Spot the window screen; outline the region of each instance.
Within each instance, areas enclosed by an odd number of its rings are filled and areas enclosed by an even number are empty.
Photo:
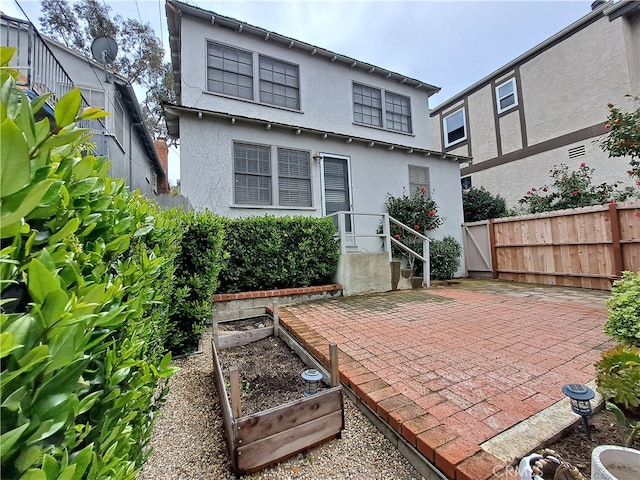
[[[234,154],[235,204],[263,204],[267,205],[271,204],[271,177],[270,148],[265,146],[252,145],[246,144],[234,144]]]
[[[207,87],[208,91],[225,94],[242,98],[253,99],[253,62],[252,53],[213,43],[208,43],[207,68]]]
[[[279,195],[279,205],[284,206],[312,206],[311,193],[310,162],[310,157],[309,152],[284,149],[278,148],[278,173]]]

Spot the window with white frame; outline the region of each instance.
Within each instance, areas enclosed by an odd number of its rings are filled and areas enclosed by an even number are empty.
[[[496,96],[497,108],[499,114],[514,107],[517,106],[518,102],[515,79],[514,77],[496,87]]]
[[[308,151],[241,143],[234,143],[234,203],[240,205],[256,205],[294,207],[312,207],[312,198],[310,155]],[[271,193],[276,189],[278,194],[275,198]]]
[[[444,117],[443,121],[444,139],[445,147],[449,147],[462,142],[467,139],[465,111],[464,107],[463,107]]]
[[[94,107],[98,107],[104,110],[106,109],[105,94],[104,90],[100,90],[81,87],[80,89],[83,97],[87,102],[89,106]],[[79,126],[82,128],[90,128],[94,130],[101,130],[101,123],[97,120],[82,120]]]
[[[300,109],[299,88],[299,70],[298,66],[267,57],[260,56],[259,61],[260,73],[259,71],[260,94],[260,101],[266,103],[293,109]]]
[[[410,195],[414,195],[418,191],[425,191],[428,197],[430,196],[429,179],[429,169],[425,167],[409,165],[409,189]]]
[[[270,147],[266,146],[234,143],[234,182],[235,204],[271,205],[271,170]]]
[[[297,206],[308,207],[312,206],[311,191],[310,162],[310,155],[308,151],[300,151],[281,148],[277,148],[278,168],[279,206]]]
[[[242,98],[253,99],[253,58],[252,53],[234,48],[210,42],[209,41],[207,51],[207,90],[212,92],[219,93]]]
[[[411,124],[411,114],[410,101],[409,97],[356,83],[353,83],[353,104],[354,122],[360,124],[373,126],[406,133],[411,133],[412,129]],[[384,117],[383,114],[383,102],[384,104]]]
[[[124,110],[122,106],[119,101],[115,100],[113,105],[114,109],[113,114],[114,135],[120,142],[123,146],[125,139],[125,135],[124,131],[125,125],[125,121]]]

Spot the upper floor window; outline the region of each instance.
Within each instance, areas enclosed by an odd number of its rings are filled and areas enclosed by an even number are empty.
[[[98,107],[102,109],[106,109],[105,92],[104,90],[90,89],[91,88],[80,87],[82,95],[87,102],[89,106],[94,107]],[[99,120],[82,120],[79,125],[82,128],[90,128],[97,131],[101,130],[101,125]]]
[[[259,59],[260,71],[259,75],[260,81],[260,101],[262,102],[294,109],[300,109],[299,90],[299,71],[298,66],[287,63],[266,57],[260,56]]]
[[[410,101],[408,97],[392,93],[386,92],[385,96],[386,116],[387,128],[398,131],[409,133],[411,133],[411,120]]]
[[[443,125],[445,148],[459,143],[467,139],[465,112],[464,106],[463,107],[448,115],[443,118]]]
[[[210,42],[208,43],[207,60],[207,87],[208,91],[225,94],[242,98],[253,99],[253,60],[252,53]]]
[[[423,167],[411,165],[409,165],[409,189],[410,195],[414,195],[418,191],[424,189],[424,190],[428,197],[430,197],[429,176],[429,170],[427,167]]]
[[[379,89],[355,83],[353,85],[353,100],[354,122],[406,133],[411,133],[411,116],[410,99],[404,96]],[[383,114],[383,97],[384,99],[384,117]]]
[[[300,83],[299,66],[232,47],[209,42],[207,46],[207,91],[250,100],[258,99],[262,103],[298,110],[300,109]]]
[[[274,148],[262,145],[234,143],[234,195],[236,204],[252,205],[306,207],[312,206],[311,172],[309,152],[283,148]],[[276,150],[276,155],[272,158],[272,150]],[[273,191],[278,191],[274,199]],[[271,173],[277,171],[277,176]]]
[[[511,78],[511,79],[507,81],[496,87],[496,94],[497,108],[499,114],[513,107],[517,106],[518,102],[516,89],[515,78]]]

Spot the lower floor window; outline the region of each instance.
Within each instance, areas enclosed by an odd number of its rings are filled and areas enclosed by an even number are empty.
[[[304,151],[260,145],[234,143],[234,195],[236,204],[305,207],[312,207],[312,196],[310,166],[310,155],[309,151]],[[277,195],[271,195],[274,190]]]

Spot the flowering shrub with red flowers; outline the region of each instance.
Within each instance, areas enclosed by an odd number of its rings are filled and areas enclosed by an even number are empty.
[[[385,207],[390,216],[419,233],[426,236],[444,223],[445,219],[438,214],[438,207],[436,202],[430,198],[429,192],[422,186],[411,196],[405,191],[398,198],[388,193]],[[418,253],[422,254],[422,241],[416,241],[416,237],[396,226],[391,225],[391,235]],[[409,257],[404,251],[394,245],[393,250],[394,257],[399,258],[403,256]],[[411,267],[420,262],[414,262],[412,258],[407,258]]]
[[[592,180],[594,169],[582,162],[577,170],[570,171],[568,166],[564,164],[554,166],[550,171],[550,175],[554,181],[550,186],[546,185],[540,188],[531,188],[519,202],[526,208],[529,213],[535,213],[603,204],[609,202],[619,202],[638,197],[636,192],[629,186],[621,190],[617,188],[621,182],[616,182],[612,185],[605,183],[598,185],[593,185]]]
[[[630,157],[630,164],[631,168],[628,173],[632,177],[640,180],[640,96],[632,97],[637,104],[636,111],[624,112],[612,104],[608,104],[609,112],[605,126],[607,133],[600,143],[600,147],[609,154],[609,157]]]

